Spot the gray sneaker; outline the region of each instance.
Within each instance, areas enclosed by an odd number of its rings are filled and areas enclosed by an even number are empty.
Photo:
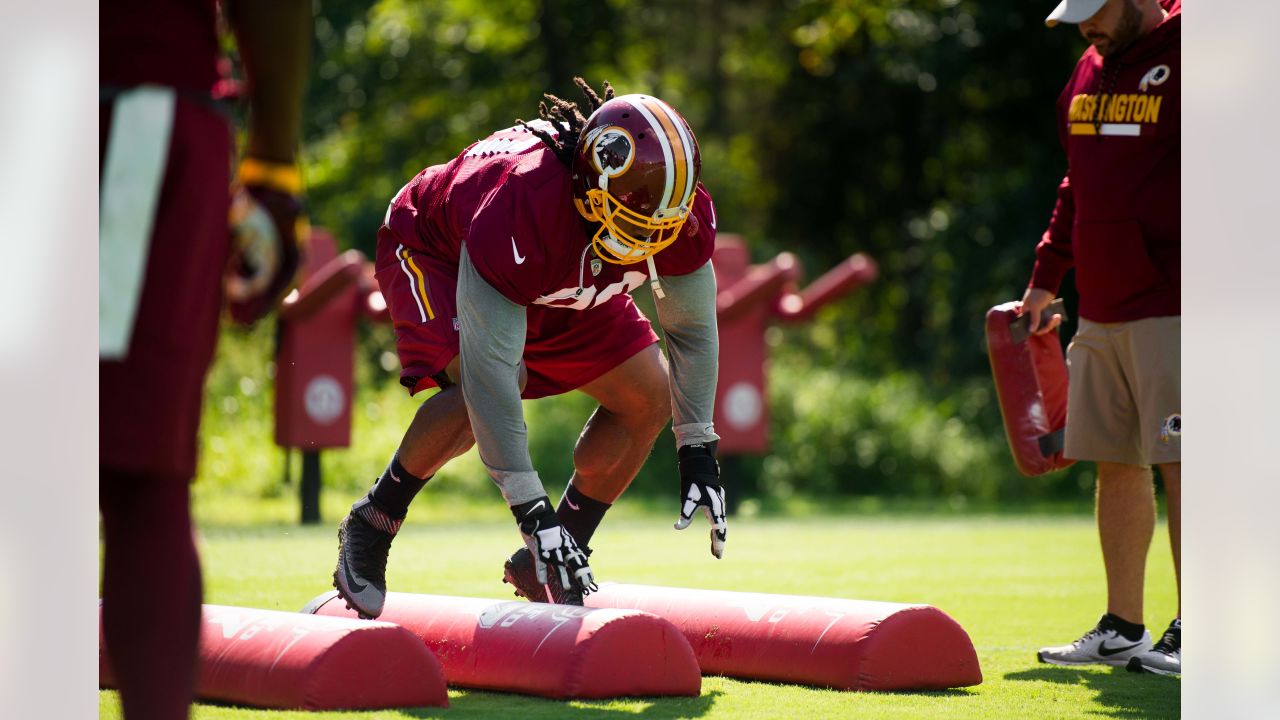
[[[404,519],[393,519],[365,497],[353,505],[351,512],[341,523],[338,530],[339,552],[337,566],[333,574],[333,584],[349,609],[355,609],[361,618],[372,619],[381,615],[386,595],[385,570],[391,544]]]
[[[1180,676],[1180,641],[1181,621],[1178,617],[1171,624],[1164,634],[1161,640],[1150,650],[1134,657],[1129,660],[1127,668],[1130,672],[1151,673],[1169,676]]]
[[[1136,641],[1127,638],[1112,627],[1108,617],[1104,615],[1097,625],[1079,639],[1068,645],[1042,648],[1037,655],[1039,662],[1067,666],[1101,664],[1116,666],[1124,666],[1134,657],[1151,649],[1151,637],[1149,632],[1144,630],[1142,638]]]

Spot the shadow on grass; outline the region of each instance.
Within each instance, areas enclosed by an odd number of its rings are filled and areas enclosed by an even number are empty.
[[[977,694],[975,688],[970,687],[929,690],[854,690],[846,691],[830,687],[778,681],[726,676],[703,676],[707,677],[723,677],[737,683],[745,685],[771,686],[781,688],[795,688],[811,690],[817,692],[834,692],[839,693],[846,692],[851,696],[882,696],[923,697],[952,698],[972,696]]]
[[[1077,668],[1048,665],[1005,674],[1003,678],[1010,681],[1050,682],[1065,685],[1083,685],[1096,692],[1096,702],[1101,705],[1106,716],[1120,718],[1180,718],[1180,683],[1178,679],[1151,674],[1130,673],[1125,668]]]
[[[380,718],[389,713],[396,717],[450,720],[457,718],[520,718],[524,720],[540,720],[544,718],[571,718],[575,720],[622,720],[632,718],[647,720],[671,720],[700,717],[708,713],[721,691],[704,692],[699,697],[630,697],[596,700],[557,700],[511,693],[465,690],[463,694],[450,696],[450,708],[421,707],[370,711],[352,710],[344,713],[374,713]],[[245,712],[247,717],[270,717],[274,711],[209,700],[200,700],[194,705]],[[119,708],[118,693],[110,691],[115,697],[115,707]],[[613,708],[607,706],[619,702],[625,707]],[[648,704],[639,710],[634,709],[637,704]]]
[[[699,697],[639,697],[604,700],[585,700],[563,701],[512,694],[470,690],[464,695],[450,698],[451,705],[448,709],[438,708],[403,709],[397,712],[402,717],[448,719],[474,717],[518,717],[528,720],[539,718],[571,718],[575,720],[621,720],[625,718],[637,718],[645,720],[674,720],[678,718],[701,717],[709,712],[721,691],[704,692]],[[620,702],[626,707],[612,708],[607,706]],[[633,707],[637,704],[648,704],[637,712]]]

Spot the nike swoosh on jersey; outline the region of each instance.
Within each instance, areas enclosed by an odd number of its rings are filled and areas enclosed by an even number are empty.
[[[1100,643],[1098,651],[1101,656],[1109,656],[1118,654],[1132,649],[1138,647],[1141,643],[1136,643],[1122,647],[1114,648],[1108,647],[1105,642]]]
[[[525,263],[526,257],[521,255],[518,250],[518,249],[513,235],[511,238],[512,242],[512,246],[514,259],[516,264],[519,265]]]

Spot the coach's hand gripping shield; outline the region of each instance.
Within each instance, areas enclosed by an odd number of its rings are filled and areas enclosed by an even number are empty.
[[[1038,335],[1028,333],[1029,316],[1019,316],[1017,302],[1010,302],[991,308],[986,315],[986,334],[989,356],[1007,436],[1016,466],[1025,476],[1032,477],[1068,467],[1075,462],[1063,456],[1065,426],[1067,413],[1068,377],[1065,361],[1056,331]],[[1042,312],[1042,324],[1053,315],[1064,313],[1061,300],[1056,300]]]

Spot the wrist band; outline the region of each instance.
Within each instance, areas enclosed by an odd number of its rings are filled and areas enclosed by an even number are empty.
[[[295,164],[277,163],[269,162],[249,157],[240,162],[237,178],[242,185],[248,185],[264,187],[297,196],[302,193],[302,182],[299,170]]]

